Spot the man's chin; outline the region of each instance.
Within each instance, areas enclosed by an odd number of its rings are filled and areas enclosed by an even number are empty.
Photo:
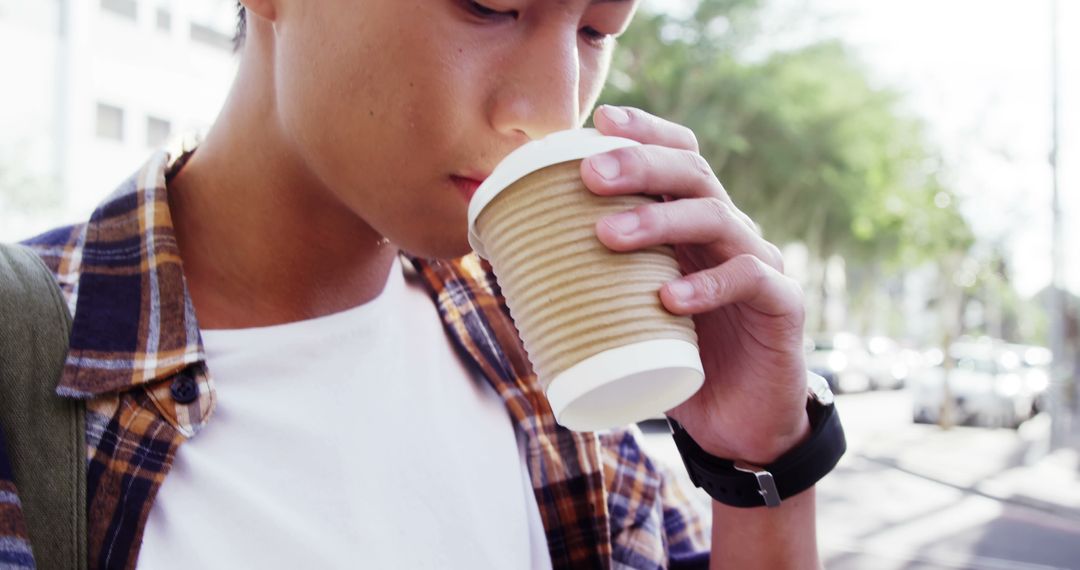
[[[439,259],[450,260],[460,258],[473,252],[466,235],[452,237],[440,236],[429,237],[418,244],[402,244],[401,248],[412,256],[428,259]]]

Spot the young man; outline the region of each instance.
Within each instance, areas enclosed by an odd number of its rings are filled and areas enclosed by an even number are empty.
[[[28,241],[55,273],[74,314],[70,353],[57,392],[87,402],[89,560],[91,568],[248,567],[632,568],[701,567],[817,568],[813,487],[787,498],[776,508],[736,508],[714,501],[710,512],[697,512],[671,474],[644,456],[633,427],[602,434],[572,433],[555,424],[486,265],[470,253],[466,224],[467,198],[501,158],[524,142],[585,123],[605,81],[614,41],[636,11],[636,0],[326,0],[246,0],[246,39],[235,84],[216,123],[198,148],[173,157],[158,154],[99,208],[89,222]],[[762,466],[804,443],[811,434],[802,347],[803,301],[797,284],[783,275],[780,254],[735,206],[698,152],[693,131],[636,109],[601,107],[592,115],[598,130],[645,143],[584,161],[581,176],[597,194],[649,193],[668,199],[602,220],[596,228],[599,239],[617,252],[673,243],[686,277],[661,289],[660,300],[673,313],[694,315],[706,374],[705,388],[669,414],[707,454]]]

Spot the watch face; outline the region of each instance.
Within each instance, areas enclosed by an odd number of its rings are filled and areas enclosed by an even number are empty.
[[[807,382],[809,395],[815,399],[820,403],[827,406],[834,404],[834,396],[825,379],[820,375],[807,371]]]

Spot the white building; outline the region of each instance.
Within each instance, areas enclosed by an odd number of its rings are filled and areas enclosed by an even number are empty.
[[[4,87],[0,92],[0,240],[16,240],[60,223],[84,220],[98,203],[170,137],[206,131],[223,102],[237,65],[230,42],[235,26],[235,2],[229,0],[0,0],[0,65]]]

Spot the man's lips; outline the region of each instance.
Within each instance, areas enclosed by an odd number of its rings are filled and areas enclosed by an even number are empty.
[[[476,178],[465,176],[452,175],[450,178],[467,201],[469,201],[475,193],[485,177]]]

